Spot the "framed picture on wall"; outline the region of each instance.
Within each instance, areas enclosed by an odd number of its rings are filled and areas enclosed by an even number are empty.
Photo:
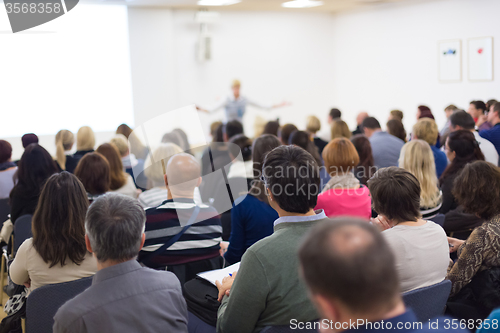
[[[479,38],[473,38],[468,40],[468,77],[469,81],[493,81],[493,37],[481,37]]]
[[[439,74],[439,82],[460,82],[462,79],[462,61],[461,40],[445,40],[438,42],[438,54],[439,64],[438,68]]]

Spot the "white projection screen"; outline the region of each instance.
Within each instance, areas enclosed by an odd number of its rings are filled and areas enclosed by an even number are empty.
[[[133,112],[128,33],[127,10],[125,6],[117,5],[85,5],[80,3],[66,14],[50,22],[26,31],[13,34],[2,3],[0,10],[0,137],[15,137],[31,132],[41,135],[55,134],[61,129],[68,129],[75,132],[83,125],[91,126],[96,132],[115,130],[119,124],[126,123],[133,127]]]

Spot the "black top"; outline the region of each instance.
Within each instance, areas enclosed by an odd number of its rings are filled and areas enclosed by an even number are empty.
[[[353,136],[359,134],[364,134],[362,130],[361,129],[361,125],[358,125],[354,131],[352,133]]]
[[[320,156],[322,155],[323,150],[328,143],[329,142],[325,141],[318,137],[314,137],[313,142],[314,140],[314,143],[318,149]]]
[[[443,202],[440,211],[441,214],[445,214],[449,212],[449,211],[457,208],[458,204],[455,198],[452,193],[453,185],[453,183],[455,179],[457,174],[453,174],[455,175],[449,175],[445,178],[444,179],[442,184],[441,187]]]
[[[90,150],[81,151],[77,151],[72,155],[68,155],[66,158],[66,171],[67,171],[73,174],[79,161],[85,154],[90,153],[95,151],[92,149]]]
[[[11,220],[14,225],[15,222],[20,216],[28,214],[32,215],[35,212],[38,201],[39,195],[41,193],[36,193],[25,191],[20,190],[16,187],[14,187],[10,195],[11,216]]]
[[[454,233],[453,237],[461,239],[465,239],[460,235],[464,234],[466,238],[473,231],[467,231],[479,226],[485,221],[478,217],[473,214],[469,214],[465,213],[462,206],[458,206],[457,208],[448,212],[445,216],[445,220],[443,226],[444,229],[449,236],[453,231]]]

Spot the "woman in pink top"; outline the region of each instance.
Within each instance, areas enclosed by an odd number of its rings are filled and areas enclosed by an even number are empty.
[[[359,164],[359,156],[353,144],[347,138],[338,138],[331,141],[324,149],[322,154],[326,170],[330,174],[331,178],[322,191],[318,198],[316,209],[323,209],[328,217],[343,216],[347,216],[360,217],[367,220],[371,217],[371,199],[369,191],[367,187],[360,184],[359,180],[355,177],[352,171]]]

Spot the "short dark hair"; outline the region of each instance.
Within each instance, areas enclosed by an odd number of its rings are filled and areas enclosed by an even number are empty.
[[[362,125],[363,128],[374,129],[380,129],[381,127],[379,121],[374,117],[368,117],[363,120]]]
[[[67,263],[67,259],[72,262],[78,265],[83,261],[87,253],[85,242],[85,235],[84,222],[89,203],[85,189],[82,183],[73,174],[63,171],[48,178],[41,192],[39,199],[38,204],[32,219],[33,241],[33,246],[44,261],[52,267],[58,264],[62,267]]]
[[[491,99],[487,101],[486,104],[486,111],[489,111],[490,107],[499,102],[495,99]]]
[[[453,127],[459,126],[465,130],[471,130],[475,128],[475,123],[473,117],[468,113],[465,111],[461,110],[455,112],[449,117],[450,123]]]
[[[12,156],[12,147],[10,143],[8,141],[4,140],[0,140],[0,163],[3,163],[8,161]]]
[[[341,118],[341,114],[342,114],[340,110],[337,108],[332,108],[329,113],[329,115],[332,119]]]
[[[279,120],[275,120],[277,121],[271,121],[267,122],[265,126],[262,134],[271,134],[277,136],[278,136],[279,129],[280,127]]]
[[[367,222],[359,219],[342,217],[327,221],[317,225],[307,234],[298,251],[302,276],[313,294],[320,294],[327,298],[339,300],[352,311],[363,314],[373,312],[387,312],[395,306],[399,299],[399,282],[395,266],[395,258],[391,249],[380,232]]]
[[[252,157],[252,142],[249,138],[242,134],[234,136],[228,141],[229,145],[228,144],[228,149],[231,155],[235,158],[241,153],[243,161],[250,161]]]
[[[279,131],[279,136],[283,144],[289,144],[289,140],[290,136],[293,132],[298,130],[298,129],[295,125],[291,124],[286,124],[282,126]]]
[[[23,148],[25,148],[29,145],[33,143],[38,144],[39,140],[37,135],[33,133],[27,133],[29,134],[24,134],[21,139],[22,141]]]
[[[274,199],[281,209],[287,212],[304,214],[317,205],[317,197],[320,191],[320,186],[319,167],[313,156],[303,149],[292,145],[276,147],[267,154],[264,160],[263,175],[265,186],[273,195]]]
[[[235,136],[244,132],[242,123],[237,120],[233,120],[228,122],[224,125],[224,132],[226,135],[228,140]]]
[[[96,256],[98,261],[103,262],[110,260],[121,262],[133,259],[139,252],[146,219],[145,212],[137,200],[121,194],[113,193],[108,193],[96,199],[89,207],[85,220],[85,227],[92,249]]]
[[[482,101],[478,100],[476,101],[471,101],[470,104],[474,105],[475,108],[481,110],[484,114],[484,112],[486,109],[486,104]]]
[[[483,219],[488,220],[492,218],[496,215],[500,214],[500,207],[498,204],[500,201],[500,168],[490,163],[483,161],[475,161],[464,166],[455,179],[452,193],[459,203],[468,212],[477,215]]]
[[[82,183],[89,194],[94,195],[100,195],[109,191],[110,187],[110,168],[109,163],[105,157],[99,153],[95,152],[93,153],[88,153],[83,156],[78,163],[74,173]]]
[[[380,168],[368,182],[368,185],[372,199],[373,207],[376,212],[383,215],[389,219],[397,222],[416,221],[420,216],[420,198],[421,190],[419,182],[413,174],[401,168],[396,167]]]
[[[498,102],[494,104],[493,111],[494,112],[498,113],[500,117],[500,102]]]

